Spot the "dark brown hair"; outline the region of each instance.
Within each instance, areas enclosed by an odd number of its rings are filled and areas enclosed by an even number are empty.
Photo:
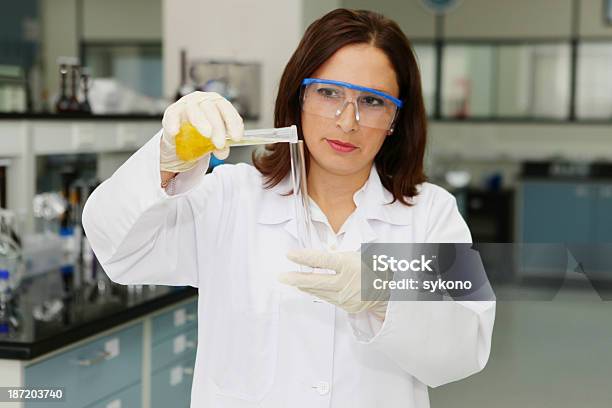
[[[426,180],[423,168],[426,139],[426,115],[423,102],[419,69],[409,41],[395,22],[375,12],[360,10],[336,9],[323,16],[310,25],[286,66],[281,78],[274,113],[274,127],[283,127],[297,124],[300,139],[303,139],[301,123],[300,91],[302,80],[310,76],[339,49],[347,45],[362,43],[370,44],[385,52],[395,70],[400,91],[399,99],[404,103],[398,114],[392,135],[386,138],[374,161],[383,186],[394,195],[393,201],[398,200],[404,204],[410,205],[405,198],[417,195],[416,186]],[[290,173],[290,162],[289,147],[285,142],[266,146],[265,154],[253,155],[253,164],[264,176],[266,188],[271,188],[283,180]]]

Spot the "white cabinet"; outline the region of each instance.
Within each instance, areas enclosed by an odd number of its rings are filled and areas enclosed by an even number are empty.
[[[36,187],[36,158],[40,156],[60,154],[97,153],[103,158],[107,156],[111,158],[122,153],[126,156],[137,150],[161,129],[161,120],[158,116],[149,118],[124,118],[112,119],[108,118],[48,119],[41,118],[31,119],[0,119],[0,159],[8,159],[7,180],[7,208],[24,211],[25,230],[30,232],[33,228],[32,201]],[[112,173],[113,169],[105,169],[104,174]]]

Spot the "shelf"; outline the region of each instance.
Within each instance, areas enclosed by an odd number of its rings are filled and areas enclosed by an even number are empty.
[[[46,113],[0,113],[0,121],[7,120],[43,120],[64,121],[68,120],[89,121],[114,121],[118,120],[131,121],[152,120],[161,121],[163,115],[159,114],[135,113],[126,114],[90,115],[68,113],[64,114]]]

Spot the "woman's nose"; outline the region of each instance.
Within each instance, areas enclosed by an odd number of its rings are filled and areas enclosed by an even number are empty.
[[[355,105],[354,101],[347,100],[344,104],[339,110],[337,114],[337,118],[336,125],[342,129],[343,131],[347,133],[355,131],[359,129],[358,116],[359,114]]]

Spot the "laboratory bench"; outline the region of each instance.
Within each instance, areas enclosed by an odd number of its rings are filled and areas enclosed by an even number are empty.
[[[27,402],[8,402],[0,395],[0,407],[21,408],[47,406],[53,407],[122,408],[177,407],[188,407],[197,345],[197,290],[189,287],[173,287],[146,285],[132,286],[115,285],[107,281],[87,286],[49,301],[49,294],[56,285],[42,277],[36,277],[37,282],[26,282],[10,302],[11,322],[0,330],[0,387],[61,388],[64,397],[62,401]]]

